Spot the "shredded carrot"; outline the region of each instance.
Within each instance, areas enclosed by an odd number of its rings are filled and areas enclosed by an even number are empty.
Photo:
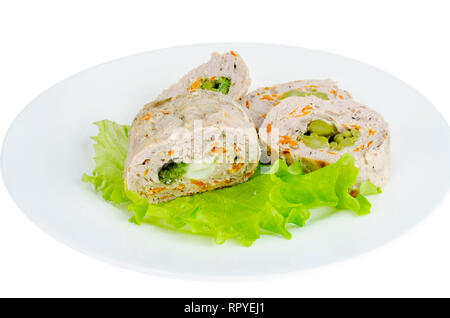
[[[265,90],[270,90],[270,87],[264,87]]]
[[[351,125],[349,126],[357,130],[360,130],[360,126],[356,125]]]
[[[352,151],[357,152],[364,150],[365,149],[365,145],[360,145],[360,146],[356,148]]]
[[[195,82],[194,81],[190,87],[190,91],[191,90],[197,89],[201,82],[201,79],[197,79]]]
[[[189,181],[193,184],[201,186],[205,185],[206,184],[201,181],[195,180],[196,179],[192,179]]]
[[[174,153],[174,151],[173,150],[169,150],[168,152],[168,156],[172,156]]]
[[[277,94],[276,94],[272,94],[273,99],[274,98],[277,99],[281,96]]]
[[[211,150],[211,152],[216,153],[225,153],[226,151],[226,149],[222,147],[218,147],[214,146]]]
[[[216,80],[216,76],[214,76],[210,78],[211,81],[215,81]]]
[[[264,100],[274,100],[273,97],[272,97],[269,95],[264,95],[259,99]]]
[[[288,136],[280,136],[279,139],[280,137],[280,141],[278,141],[282,144],[288,144],[290,140],[290,137]]]
[[[247,173],[243,176],[246,178],[250,178],[254,173],[254,171],[252,171]]]
[[[271,131],[272,123],[269,123],[266,128],[267,133],[270,133]]]
[[[145,121],[150,119],[151,117],[152,116],[148,113],[140,117],[140,119]]]
[[[169,115],[171,113],[168,111],[163,111],[162,113],[165,115]]]
[[[266,118],[267,114],[265,113],[261,115],[263,116],[261,117]]]
[[[232,166],[232,171],[236,172],[237,171],[243,167],[244,165],[244,163],[233,163]]]
[[[150,171],[147,169],[145,169],[144,174],[145,177],[148,173]]]
[[[156,194],[161,192],[167,189],[167,187],[159,187],[155,188],[152,188],[151,191],[152,194]]]
[[[290,117],[292,118],[297,118],[302,117],[310,113],[312,111],[304,111],[306,112],[302,112],[301,114],[293,116]]]
[[[337,155],[337,153],[331,151],[327,151],[322,149],[318,149],[318,151],[323,152],[325,152],[333,155]]]
[[[310,113],[313,109],[313,107],[309,105],[304,106],[298,115],[294,115],[300,106],[297,106],[294,110],[289,113],[287,117],[290,118],[296,118],[304,116]]]
[[[259,92],[255,93],[259,96],[260,96],[260,93]]]
[[[276,106],[281,103],[279,102],[281,101],[278,101],[272,106]]]
[[[373,142],[371,141],[369,141],[367,145],[368,148]]]
[[[337,96],[341,99],[343,99],[343,96],[341,95]]]
[[[371,129],[369,129],[368,135],[371,136],[375,134],[375,131]]]
[[[290,148],[291,147],[298,145],[298,142],[294,140],[293,140],[288,136],[280,136],[280,144],[289,144]]]
[[[245,104],[247,109],[249,109],[249,104],[248,99]]]
[[[230,54],[236,57],[237,56],[235,52],[234,51],[230,51]]]
[[[330,92],[331,94],[336,95],[336,90],[332,89]]]
[[[290,116],[294,114],[298,109],[300,106],[297,106],[294,110],[287,114]]]
[[[175,188],[175,189],[179,190],[183,190],[185,188],[185,184],[183,183],[180,184],[180,185]]]
[[[190,181],[191,183],[196,185],[202,189],[206,189],[208,186],[208,184],[201,182],[203,181],[194,180],[196,179],[191,179]]]

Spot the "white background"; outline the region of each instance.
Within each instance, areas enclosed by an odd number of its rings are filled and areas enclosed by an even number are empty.
[[[386,70],[421,91],[449,121],[448,83],[450,47],[448,36],[450,29],[448,1],[345,1],[264,1],[129,1],[40,1],[0,2],[0,137],[2,141],[10,124],[23,107],[40,93],[59,81],[85,68],[120,57],[163,47],[209,42],[261,42],[291,45],[324,50],[354,58]],[[252,281],[190,281],[157,277],[133,272],[106,264],[81,254],[59,243],[38,229],[18,210],[1,182],[0,190],[0,297],[21,296],[50,296],[219,297],[413,296],[450,296],[450,195],[431,216],[398,239],[369,253],[347,261],[283,277]],[[449,140],[442,140],[442,147],[449,147]]]

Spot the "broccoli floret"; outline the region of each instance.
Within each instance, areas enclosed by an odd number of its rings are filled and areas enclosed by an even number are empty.
[[[159,179],[161,183],[168,185],[172,184],[173,183],[186,173],[186,170],[187,164],[182,162],[177,163],[173,161],[171,161],[163,165],[158,174]]]
[[[203,79],[200,85],[200,89],[207,90],[214,90],[215,81],[212,81],[208,79]]]
[[[214,80],[207,79],[203,79],[200,85],[199,89],[209,90],[217,92],[221,92],[223,94],[228,94],[230,88],[231,82],[232,81],[228,78],[222,76]]]
[[[216,81],[217,90],[223,94],[228,94],[231,83],[231,81],[229,78],[223,77],[219,77]]]

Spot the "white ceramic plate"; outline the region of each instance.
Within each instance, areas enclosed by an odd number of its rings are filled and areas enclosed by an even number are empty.
[[[205,44],[164,49],[127,57],[100,65],[81,72],[57,84],[40,95],[29,104],[13,123],[4,142],[2,156],[2,171],[7,188],[21,210],[42,229],[64,243],[91,256],[138,271],[187,277],[244,277],[286,273],[342,260],[375,248],[403,233],[430,213],[447,193],[450,177],[449,126],[430,102],[414,89],[398,79],[372,66],[334,54],[294,47],[262,44]],[[124,124],[129,123],[140,108],[192,68],[207,60],[212,51],[223,52],[237,50],[248,64],[254,88],[291,80],[333,78],[357,100],[380,112],[389,123],[391,130],[391,177],[382,195],[370,198],[373,205],[372,215],[360,217],[345,211],[292,230],[293,238],[289,240],[274,236],[264,236],[248,249],[230,241],[221,246],[214,244],[212,238],[180,233],[149,225],[137,226],[127,222],[129,215],[107,203],[79,178],[93,168],[93,151],[90,136],[96,135],[97,131],[92,122],[103,119],[110,119]]]

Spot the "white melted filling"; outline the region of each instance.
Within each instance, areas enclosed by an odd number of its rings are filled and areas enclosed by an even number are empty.
[[[215,163],[211,163],[199,162],[200,163],[193,162],[187,166],[187,169],[186,173],[182,176],[191,179],[200,180],[207,179],[215,169],[216,165]]]

